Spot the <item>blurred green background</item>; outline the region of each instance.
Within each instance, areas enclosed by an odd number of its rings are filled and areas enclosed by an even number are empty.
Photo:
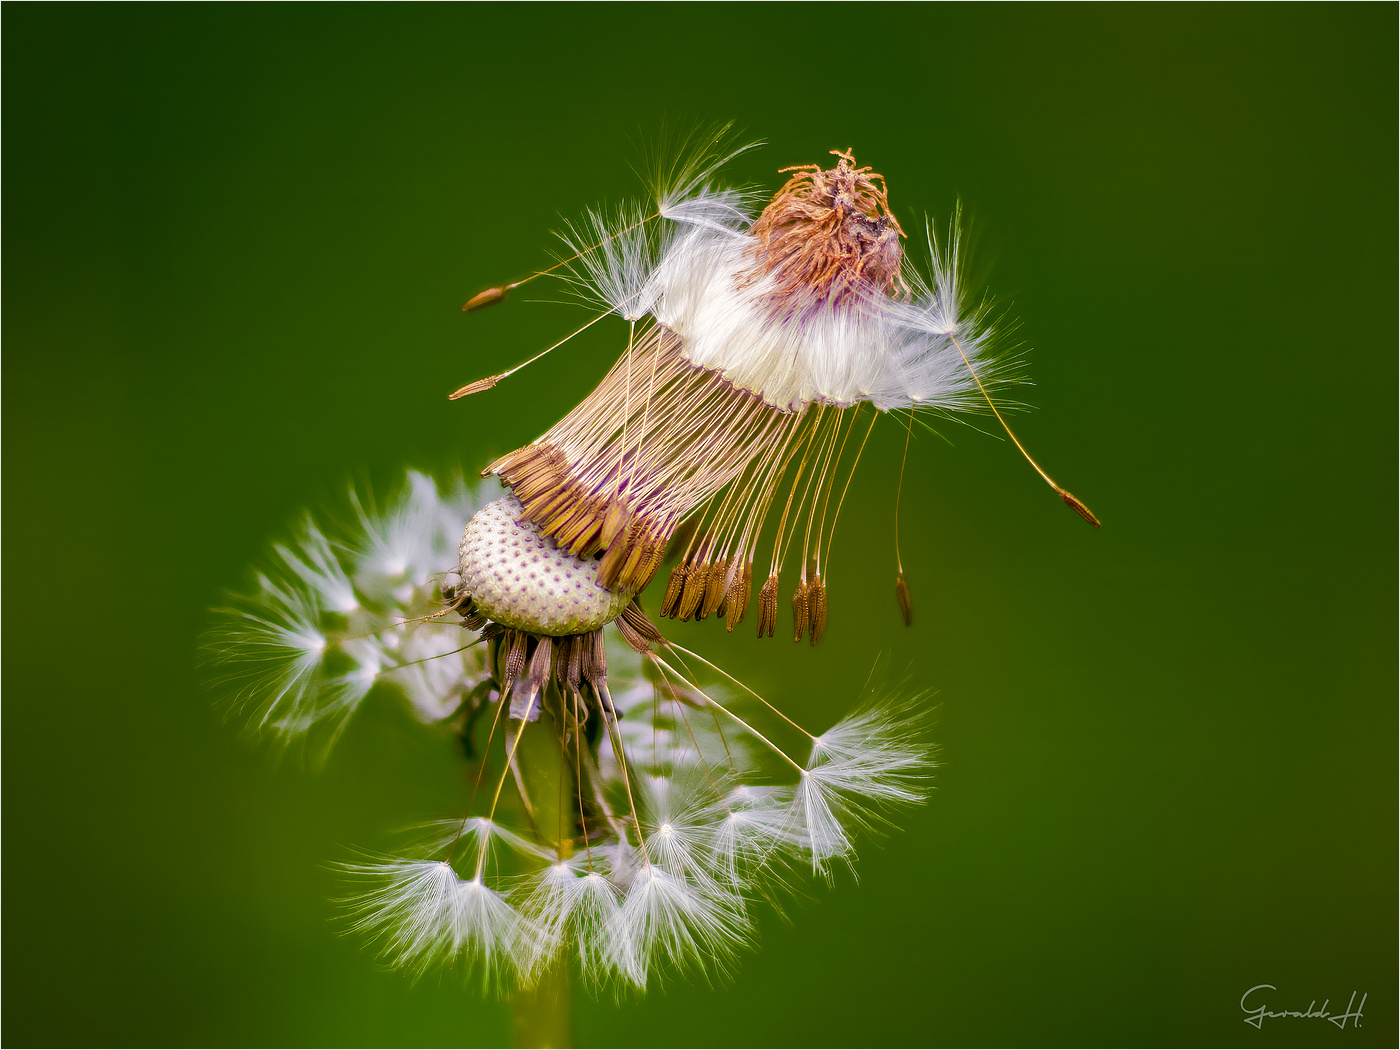
[[[955,423],[914,442],[901,519],[917,622],[904,630],[894,602],[891,521],[902,428],[878,427],[843,519],[827,637],[817,650],[691,624],[682,639],[817,724],[850,705],[877,656],[937,694],[942,765],[932,801],[863,852],[858,873],[761,928],[761,947],[716,987],[678,983],[640,1002],[579,1004],[578,1040],[611,1045],[1173,1044],[1396,1045],[1396,14],[1394,6],[175,6],[7,5],[4,22],[4,1039],[11,1044],[502,1044],[507,1011],[441,980],[411,984],[333,933],[326,862],[408,819],[452,812],[455,756],[388,710],[366,712],[327,771],[312,775],[242,744],[211,708],[194,655],[207,610],[306,506],[339,508],[352,478],[387,490],[408,466],[469,472],[540,433],[601,376],[625,330],[602,325],[495,391],[450,405],[445,392],[545,347],[586,316],[575,307],[520,301],[463,317],[466,296],[548,262],[561,217],[637,192],[632,166],[662,131],[725,118],[768,145],[735,163],[731,177],[776,189],[779,169],[849,146],[888,178],[896,212],[911,230],[964,202],[974,231],[972,261],[1032,349],[1021,438],[1106,524],[1096,534],[1058,503],[1007,442]],[[1298,1019],[1244,1025],[1240,995],[1263,983],[1280,1009],[1368,994],[1360,1030]]]

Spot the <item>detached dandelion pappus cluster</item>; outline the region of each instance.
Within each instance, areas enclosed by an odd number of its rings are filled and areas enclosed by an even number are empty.
[[[601,554],[599,581],[606,588],[634,594],[650,582],[680,521],[692,518],[698,526],[666,583],[660,615],[688,619],[722,615],[730,632],[747,615],[763,525],[776,502],[781,508],[759,597],[758,635],[774,635],[780,574],[801,528],[802,546],[792,601],[795,640],[819,641],[828,616],[825,575],[842,498],[830,505],[834,487],[844,494],[878,414],[898,410],[952,414],[985,405],[1005,424],[987,389],[1007,372],[991,355],[983,310],[965,308],[959,280],[957,226],[944,253],[930,225],[931,281],[907,266],[883,177],[857,165],[850,149],[837,152],[833,169],[801,165],[755,219],[746,195],[712,185],[713,171],[737,153],[701,153],[677,164],[653,211],[624,207],[614,217],[595,211],[569,233],[573,283],[591,300],[630,323],[627,349],[596,390],[538,440],[495,461],[487,469],[509,486],[540,533],[579,558]],[[1083,503],[1056,483],[1025,455],[1067,504],[1097,528],[1098,521]],[[464,310],[499,301],[523,281],[479,294]],[[458,389],[453,398],[488,389],[518,369]],[[912,611],[901,567],[897,590],[907,621]],[[871,417],[857,443],[850,440],[866,403]]]
[[[774,635],[784,568],[796,560],[792,634],[815,645],[827,628],[831,548],[844,497],[876,419],[892,411],[950,413],[995,406],[990,390],[1010,373],[992,354],[983,310],[963,307],[956,226],[945,250],[930,231],[931,271],[925,279],[908,264],[884,179],[841,150],[830,167],[798,166],[766,206],[714,182],[716,170],[738,152],[714,147],[712,136],[659,180],[653,204],[590,213],[564,236],[573,255],[555,268],[476,295],[464,310],[495,303],[532,278],[555,272],[603,309],[583,329],[614,313],[627,322],[626,349],[595,390],[539,438],[487,465],[508,491],[484,505],[461,485],[448,494],[417,473],[385,512],[355,501],[355,527],[334,536],[309,518],[246,597],[229,605],[207,648],[249,728],[285,742],[308,740],[324,752],[366,697],[397,694],[421,722],[450,727],[463,738],[474,786],[460,813],[407,835],[401,849],[344,863],[346,920],[394,965],[418,974],[441,964],[473,967],[500,989],[532,989],[574,969],[589,986],[643,989],[666,973],[722,970],[752,936],[754,904],[779,901],[804,871],[826,876],[898,807],[920,801],[931,766],[922,697],[891,698],[874,683],[849,717],[820,734],[661,633],[638,597],[673,556],[658,603],[661,618],[723,619],[730,632],[748,615],[758,559],[757,635]],[[515,369],[462,387],[453,398],[492,389]],[[1069,505],[1096,526],[1093,514],[1031,462]],[[907,623],[912,607],[901,567],[896,590]]]

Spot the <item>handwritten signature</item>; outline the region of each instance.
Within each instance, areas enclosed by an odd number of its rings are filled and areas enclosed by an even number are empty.
[[[1345,1029],[1349,1020],[1354,1028],[1360,1028],[1367,993],[1361,993],[1359,1004],[1357,999],[1358,992],[1352,991],[1345,1013],[1330,1013],[1328,1007],[1331,999],[1325,1000],[1319,1008],[1314,999],[1305,1010],[1271,1010],[1264,1004],[1253,1006],[1246,1004],[1251,998],[1262,999],[1263,995],[1255,995],[1265,990],[1275,991],[1277,987],[1262,983],[1251,988],[1241,997],[1240,1006],[1245,1013],[1244,1022],[1260,1029],[1265,1018],[1301,1018],[1322,1019],[1335,1025],[1340,1029]]]

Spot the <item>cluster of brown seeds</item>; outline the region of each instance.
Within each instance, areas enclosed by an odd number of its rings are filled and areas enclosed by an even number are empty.
[[[753,461],[769,462],[796,430],[803,414],[777,409],[752,392],[735,387],[716,372],[695,367],[681,355],[679,337],[658,324],[641,333],[596,389],[540,440],[497,459],[483,473],[496,473],[520,500],[526,516],[563,549],[584,558],[602,552],[599,584],[630,592],[640,591],[656,574],[673,533],[682,520],[745,472]]]

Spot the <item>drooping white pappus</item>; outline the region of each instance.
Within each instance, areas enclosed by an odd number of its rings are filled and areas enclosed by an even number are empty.
[[[567,637],[529,637],[513,679],[508,655],[512,635],[465,605],[455,540],[478,500],[471,492],[443,493],[423,474],[414,474],[386,507],[357,495],[348,523],[336,530],[308,517],[292,542],[279,545],[253,592],[225,611],[208,644],[239,717],[283,746],[312,741],[323,758],[358,708],[377,700],[407,702],[407,711],[465,763],[462,809],[339,864],[343,923],[393,966],[416,976],[437,968],[467,970],[497,992],[528,986],[565,967],[596,988],[641,990],[674,976],[724,974],[754,939],[756,909],[780,905],[807,872],[829,877],[835,864],[852,862],[856,839],[923,795],[930,770],[925,705],[890,705],[874,687],[852,716],[818,736],[738,682],[708,686],[705,660],[648,632],[623,645],[613,630],[574,649]],[[576,675],[568,653],[585,658]]]

